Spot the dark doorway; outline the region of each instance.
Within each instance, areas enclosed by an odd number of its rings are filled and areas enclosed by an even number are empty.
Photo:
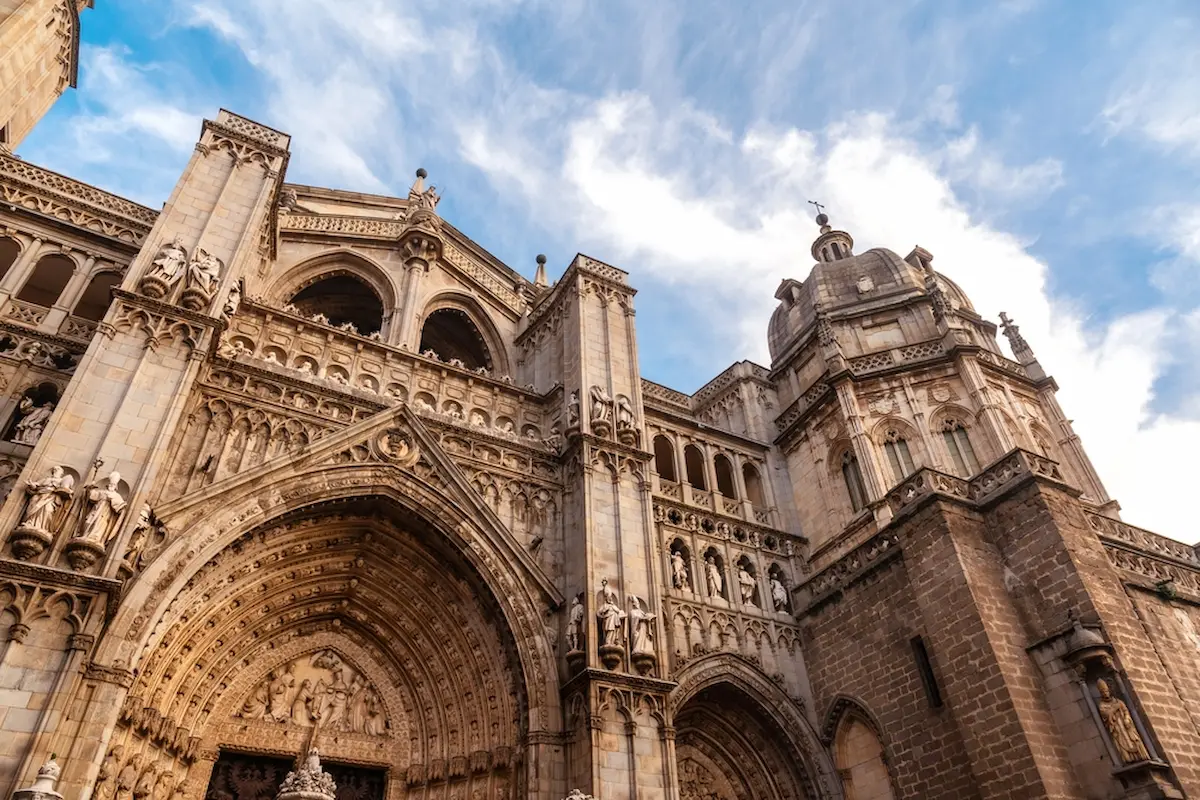
[[[287,774],[294,769],[296,763],[292,759],[222,751],[213,769],[205,800],[274,800],[279,788]],[[336,800],[385,800],[386,776],[383,770],[348,766],[322,760],[322,766],[333,778],[337,788]]]

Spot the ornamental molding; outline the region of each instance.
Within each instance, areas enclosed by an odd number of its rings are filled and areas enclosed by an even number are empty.
[[[157,211],[6,154],[0,152],[0,194],[9,205],[104,237],[127,246],[141,247],[158,216]]]
[[[902,549],[897,531],[886,529],[867,540],[799,586],[796,591],[807,595],[807,603],[796,611],[796,617],[801,618],[808,616],[830,601],[836,600],[843,591],[901,555]]]

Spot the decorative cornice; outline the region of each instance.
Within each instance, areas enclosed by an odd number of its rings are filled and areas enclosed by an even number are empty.
[[[587,666],[562,685],[561,694],[565,697],[590,685],[607,686],[661,695],[665,698],[678,684],[674,681],[648,677],[627,673],[614,672]]]
[[[28,580],[32,580],[45,584],[89,590],[99,595],[117,595],[122,587],[122,581],[78,572],[3,558],[0,558],[0,577],[12,577]]]
[[[127,689],[132,686],[134,679],[133,673],[127,669],[116,667],[109,667],[89,662],[84,671],[84,678],[114,685]]]
[[[795,592],[808,595],[806,605],[797,608],[796,616],[801,619],[811,614],[827,603],[837,598],[845,589],[902,554],[897,532],[889,528],[880,532],[797,587]]]
[[[788,551],[788,542],[803,547],[810,543],[806,537],[761,524],[747,521],[742,518],[724,514],[708,509],[698,509],[656,494],[653,501],[653,514],[656,522],[687,530],[698,530],[714,538],[730,540],[739,545],[765,550],[786,556],[795,554]],[[772,548],[766,541],[767,537],[777,537],[780,543]],[[745,538],[739,539],[736,535],[737,528],[745,531]]]

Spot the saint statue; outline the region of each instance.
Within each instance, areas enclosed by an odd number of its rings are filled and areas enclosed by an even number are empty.
[[[596,615],[601,624],[601,646],[619,646],[621,642],[621,629],[627,614],[619,607],[617,595],[608,585],[606,579],[602,583],[602,603]]]
[[[578,391],[573,391],[570,396],[567,408],[567,428],[579,425],[580,415],[580,401]]]
[[[49,402],[41,406],[36,406],[31,398],[25,397],[20,401],[19,408],[23,415],[14,428],[12,442],[33,446],[38,442],[55,407],[53,403]]]
[[[48,476],[40,481],[29,482],[25,490],[29,497],[24,516],[18,527],[51,534],[51,527],[58,511],[69,499],[74,489],[74,480],[72,476],[65,473],[62,467],[57,465],[52,467]]]
[[[629,617],[632,636],[632,654],[654,654],[652,627],[655,617],[645,606],[645,602],[635,595],[631,595]]]
[[[114,797],[116,790],[116,781],[119,770],[120,762],[124,752],[124,745],[116,745],[108,751],[97,775],[96,787],[92,796],[98,800],[110,800]]]
[[[618,429],[626,429],[634,427],[634,412],[629,398],[621,393],[616,396],[616,424]]]
[[[187,288],[198,290],[210,299],[215,289],[220,276],[221,266],[220,260],[203,249],[198,248],[187,268]]]
[[[1095,685],[1100,696],[1098,707],[1101,718],[1123,763],[1131,763],[1149,760],[1150,756],[1135,725],[1127,705],[1121,700],[1113,696],[1108,683],[1101,678]]]
[[[687,565],[682,553],[678,551],[674,551],[671,555],[672,578],[673,586],[677,589],[684,591],[691,591],[690,580]]]
[[[94,485],[87,490],[87,510],[75,538],[102,546],[106,546],[115,534],[119,519],[127,503],[118,490],[121,479],[119,472],[112,471],[102,485]]]
[[[344,730],[348,708],[350,688],[344,680],[343,669],[340,664],[331,669],[332,675],[332,681],[327,685],[323,679],[318,681],[315,692],[320,704],[318,715],[320,719],[320,724],[328,727],[333,730]]]
[[[151,763],[142,774],[135,785],[133,791],[133,796],[139,800],[149,797],[152,794],[158,767],[155,763]]]
[[[607,394],[603,388],[598,385],[593,385],[590,390],[590,398],[591,402],[590,419],[593,423],[598,422],[607,422],[611,420],[612,410],[612,399]]]
[[[118,796],[125,795],[132,791],[137,781],[138,773],[140,766],[140,754],[134,754],[118,774],[116,781],[116,792]]]
[[[313,699],[312,682],[308,679],[304,679],[291,703],[290,718],[294,724],[305,724],[313,721],[312,708]]]
[[[365,725],[365,697],[368,690],[361,676],[355,675],[351,682],[348,704],[348,713],[345,719],[344,729],[353,732],[363,732]]]
[[[255,689],[251,695],[246,701],[237,715],[246,719],[262,719],[266,713],[270,697],[268,682],[263,680]]]
[[[123,557],[124,562],[132,569],[138,568],[141,554],[152,526],[151,513],[151,506],[147,503],[140,508],[137,522],[128,542]]]
[[[151,277],[163,281],[169,286],[174,284],[178,279],[186,262],[187,256],[180,237],[176,236],[173,241],[162,248],[146,273],[146,277]]]
[[[568,645],[568,652],[582,651],[584,647],[584,609],[578,595],[573,598],[569,613],[566,638]]]
[[[238,311],[242,297],[242,287],[240,279],[232,285],[227,295],[225,303],[222,310],[223,316],[227,319],[231,318]]]
[[[755,582],[754,578],[747,570],[744,565],[739,565],[738,570],[738,580],[741,598],[743,604],[756,605],[753,598],[755,586]]]
[[[724,581],[720,568],[717,564],[713,555],[708,555],[705,559],[706,565],[705,569],[706,575],[708,592],[710,596],[717,597],[723,596],[724,588]]]
[[[282,673],[273,670],[268,676],[268,705],[266,716],[277,721],[285,721],[290,718],[291,707],[289,701],[292,688],[295,682],[293,665],[289,664]]]
[[[776,575],[771,575],[770,582],[771,594],[775,610],[780,611],[786,610],[788,601],[787,590],[783,583]]]

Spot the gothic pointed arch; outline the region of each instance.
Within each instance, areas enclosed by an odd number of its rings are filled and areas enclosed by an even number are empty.
[[[820,800],[841,797],[827,752],[800,707],[757,666],[732,653],[717,653],[690,661],[674,676],[678,684],[668,697],[668,714],[676,730],[676,756],[679,767],[681,798],[690,798],[689,792],[712,786],[722,800],[753,798],[765,800]]]
[[[360,334],[387,333],[387,324],[396,306],[397,289],[390,274],[378,263],[364,254],[343,248],[336,248],[317,254],[286,271],[274,282],[264,296],[269,304],[280,307],[290,304],[303,316],[324,315],[332,325],[339,326],[350,322]]]
[[[428,301],[421,316],[420,352],[432,351],[442,361],[459,361],[468,369],[483,369],[497,377],[512,375],[503,339],[483,307],[471,296],[457,292],[442,292]]]
[[[459,776],[485,776],[521,796],[523,744],[559,728],[557,672],[542,625],[542,614],[563,601],[554,588],[485,515],[416,419],[402,408],[359,423],[323,441],[300,462],[277,459],[162,505],[159,519],[177,536],[134,582],[97,654],[96,662],[131,664],[137,675],[121,715],[121,735],[187,766],[187,749],[260,749],[269,740],[280,755],[296,754],[315,710],[333,740],[320,746],[343,761],[392,767],[408,785],[437,787]]]
[[[892,800],[899,796],[889,765],[888,749],[882,728],[877,719],[861,701],[849,695],[837,694],[825,714],[820,737],[830,746],[846,800]]]

